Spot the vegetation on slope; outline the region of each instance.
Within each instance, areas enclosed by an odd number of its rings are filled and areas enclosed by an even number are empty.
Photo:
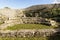
[[[24,12],[27,17],[38,17],[47,18],[51,18],[58,22],[60,22],[59,19],[60,21],[60,4],[48,4],[46,5],[36,5],[26,8]]]

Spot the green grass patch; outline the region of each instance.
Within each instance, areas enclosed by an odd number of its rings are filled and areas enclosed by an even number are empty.
[[[18,24],[13,26],[9,26],[5,29],[11,30],[15,30],[26,29],[45,29],[56,28],[52,26],[48,26],[40,24]]]
[[[44,37],[42,37],[36,38],[38,37],[29,38],[31,37],[27,38],[15,38],[17,37],[13,38],[5,37],[7,38],[0,38],[0,40],[48,40]]]
[[[2,22],[0,22],[0,25],[4,23]]]

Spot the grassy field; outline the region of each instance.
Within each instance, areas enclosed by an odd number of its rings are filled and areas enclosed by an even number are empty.
[[[0,40],[46,40],[48,39],[43,37],[37,38],[38,37],[28,38],[11,38],[5,37],[7,38],[0,38]]]
[[[48,26],[40,24],[18,24],[13,26],[9,26],[5,29],[11,30],[15,30],[24,29],[47,29],[56,28],[52,26]]]

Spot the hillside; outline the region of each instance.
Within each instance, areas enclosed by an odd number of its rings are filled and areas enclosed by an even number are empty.
[[[56,8],[60,8],[60,4],[46,4],[42,5],[34,5],[26,8],[26,10],[29,10],[27,11],[32,10],[36,10],[40,9],[38,10],[47,9]]]
[[[0,24],[0,28],[6,27],[7,25],[7,27],[11,25],[12,23],[12,25],[15,24],[13,25],[18,24],[41,24],[51,26],[59,26],[60,20],[60,4],[45,4],[43,5],[34,5],[21,10],[22,9],[18,10],[20,9],[12,9],[8,7],[6,7],[2,9],[0,9],[0,22],[1,20],[3,24],[1,26]],[[7,10],[8,10],[8,11],[7,12]]]
[[[59,26],[60,22],[60,4],[48,4],[44,5],[34,5],[26,8],[22,10],[20,9],[21,10],[17,9],[11,9],[7,8],[6,10],[6,8],[2,9],[0,9],[0,25],[1,23],[0,28],[0,40],[60,40],[60,24]]]
[[[49,18],[53,19],[59,22],[60,22],[60,18],[59,20],[60,14],[60,4],[46,4],[44,5],[34,5],[29,7],[25,9],[25,13],[27,17],[38,17]]]

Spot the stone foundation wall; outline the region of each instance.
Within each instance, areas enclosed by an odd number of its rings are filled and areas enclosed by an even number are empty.
[[[44,22],[44,24],[46,20],[44,19],[46,18],[36,17],[23,17],[21,18],[24,24],[25,22],[27,25],[27,23],[31,24],[42,23]]]
[[[60,32],[60,31],[59,31],[56,29],[46,29],[34,30],[27,30],[29,29],[25,30],[24,29],[22,30],[17,30],[9,31],[11,30],[3,31],[0,30],[0,37],[43,37],[52,36],[50,35],[57,33],[55,32]],[[59,33],[59,35],[60,35],[60,34]]]

